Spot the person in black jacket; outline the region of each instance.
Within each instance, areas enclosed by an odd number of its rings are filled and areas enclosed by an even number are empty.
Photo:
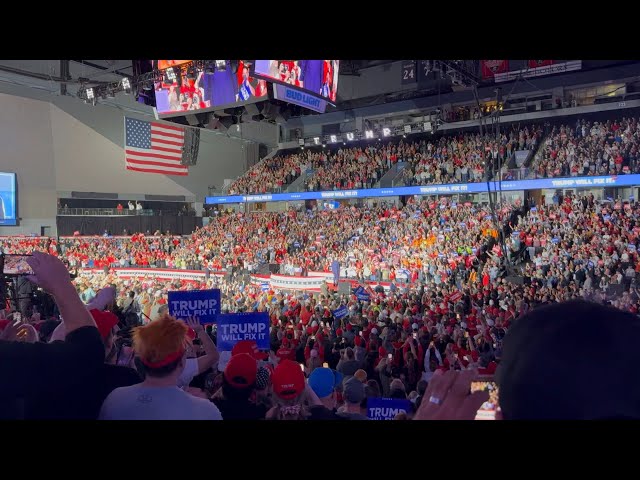
[[[134,385],[141,382],[140,376],[133,368],[104,363],[93,375],[65,388],[60,388],[26,401],[25,418],[30,419],[97,419],[102,404],[108,395],[117,388]],[[118,323],[118,318],[114,313],[93,309],[91,314],[96,323],[101,336],[104,342],[105,356],[110,353],[114,345],[114,328]]]
[[[212,401],[217,407],[225,420],[259,420],[264,419],[267,411],[265,405],[257,405],[249,399],[255,389],[258,368],[256,359],[248,353],[240,353],[232,356],[225,368],[223,376],[223,384],[220,390],[212,397]]]
[[[35,274],[28,279],[37,284],[53,296],[59,309],[67,330],[66,342],[40,343],[28,343],[16,341],[25,326],[12,320],[5,328],[0,339],[0,402],[11,402],[44,394],[66,388],[94,375],[104,362],[104,346],[94,320],[83,304],[70,280],[69,273],[63,263],[56,257],[36,251],[27,261]]]

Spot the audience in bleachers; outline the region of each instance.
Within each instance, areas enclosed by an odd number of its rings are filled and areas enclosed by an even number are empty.
[[[540,178],[597,175],[618,175],[638,172],[638,154],[640,125],[636,118],[625,118],[605,122],[578,120],[574,128],[568,125],[554,127],[536,156],[531,168],[534,176]]]

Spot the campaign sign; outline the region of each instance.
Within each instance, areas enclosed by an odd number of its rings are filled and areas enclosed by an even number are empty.
[[[337,309],[333,311],[333,314],[335,318],[340,319],[346,317],[348,314],[348,310],[346,306],[343,305]]]
[[[269,333],[269,316],[267,312],[254,312],[252,313],[224,314],[217,316],[217,347],[219,351],[231,351],[237,342],[243,340],[255,340],[259,350],[267,350],[270,348]]]
[[[201,324],[208,324],[216,322],[216,318],[220,311],[220,289],[211,289],[209,290],[177,291],[168,291],[168,303],[170,315],[176,318],[183,319],[190,317],[197,317]]]
[[[359,286],[353,290],[353,292],[356,296],[358,300],[363,301],[368,301],[370,300],[370,296],[368,292],[367,293],[363,286]]]
[[[411,402],[405,399],[379,398],[372,398],[367,399],[367,415],[370,420],[393,420],[398,413],[407,413],[411,411]]]

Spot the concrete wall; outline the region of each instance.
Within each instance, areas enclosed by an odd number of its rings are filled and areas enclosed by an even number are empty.
[[[88,136],[91,129],[93,139],[98,139],[93,133],[109,141],[109,145],[103,141],[98,141],[109,151],[103,152],[103,159],[110,159],[110,165],[115,168],[99,190],[75,188],[84,191],[116,191],[120,193],[183,195],[193,196],[200,201],[207,195],[209,185],[221,186],[225,178],[236,178],[244,172],[243,141],[238,138],[230,138],[222,134],[201,129],[201,140],[198,163],[189,169],[190,173],[187,177],[165,176],[124,171],[124,155],[122,151],[124,144],[124,117],[128,116],[148,121],[154,120],[153,116],[145,113],[144,107],[139,111],[125,110],[108,105],[89,106],[73,97],[54,97],[52,101],[57,110],[76,120],[72,127],[69,120],[58,113],[56,117],[66,123],[66,132],[59,137],[63,143],[67,134],[76,140],[81,131]],[[83,167],[79,158],[75,162],[75,167]],[[65,152],[72,154],[71,146]],[[58,190],[70,190],[59,186]],[[111,189],[104,190],[105,186]]]
[[[156,194],[192,196],[191,191],[174,182],[172,178],[164,175],[148,174],[126,170],[122,142],[118,144],[52,104],[50,107],[51,127],[53,134],[53,148],[55,163],[55,180],[57,191],[110,192],[129,194]],[[112,129],[116,129],[115,123],[120,121],[120,131],[122,135],[124,122],[118,112],[107,108],[101,115],[114,124]],[[104,115],[114,113],[116,115]]]
[[[17,173],[18,188],[18,215],[21,219],[19,227],[0,227],[0,235],[39,234],[41,226],[51,226],[55,231],[56,197],[55,170],[52,143],[52,130],[49,112],[51,106],[45,102],[0,94],[0,170]]]

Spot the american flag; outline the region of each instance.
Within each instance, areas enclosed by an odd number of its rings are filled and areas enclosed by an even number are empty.
[[[147,122],[125,117],[125,151],[126,169],[141,172],[187,176],[189,168],[181,163],[185,141],[185,128],[157,122]]]

